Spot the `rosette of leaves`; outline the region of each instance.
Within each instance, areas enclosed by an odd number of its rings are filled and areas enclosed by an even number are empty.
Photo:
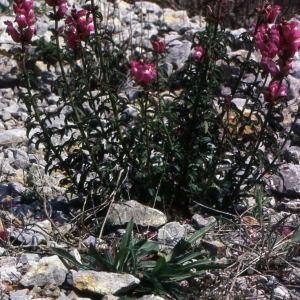
[[[133,291],[136,293],[152,293],[163,296],[167,299],[184,299],[184,294],[182,288],[179,283],[183,280],[187,280],[196,277],[204,276],[205,270],[220,269],[225,266],[213,264],[210,260],[206,259],[207,253],[193,249],[192,245],[215,225],[212,224],[194,233],[191,237],[186,240],[183,239],[179,241],[167,256],[158,258],[159,244],[152,241],[132,237],[133,231],[133,219],[131,219],[127,226],[125,235],[123,237],[116,254],[115,255],[107,249],[101,255],[94,246],[90,244],[88,256],[82,258],[82,263],[79,263],[73,256],[63,249],[57,248],[51,248],[52,252],[62,258],[72,263],[79,269],[91,269],[97,271],[108,271],[118,273],[129,273],[137,277],[141,280],[140,285]],[[191,273],[191,269],[197,270]]]

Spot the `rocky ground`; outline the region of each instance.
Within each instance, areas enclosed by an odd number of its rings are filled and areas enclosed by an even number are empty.
[[[29,144],[24,123],[28,115],[25,105],[18,101],[17,74],[18,65],[11,55],[11,50],[15,46],[5,31],[4,20],[14,20],[14,16],[0,15],[0,207],[0,291],[1,299],[60,299],[118,299],[115,295],[139,284],[139,279],[132,276],[101,272],[77,271],[69,264],[63,264],[59,258],[51,253],[50,247],[58,247],[68,250],[79,260],[91,242],[101,249],[112,247],[114,241],[120,239],[129,220],[133,217],[140,236],[151,229],[151,239],[159,243],[162,250],[173,245],[183,237],[187,237],[196,230],[207,226],[217,220],[211,215],[195,215],[189,221],[170,222],[164,213],[152,208],[146,207],[133,200],[112,205],[108,216],[115,222],[108,234],[101,235],[92,210],[82,214],[83,199],[66,193],[66,189],[59,185],[60,173],[45,174],[43,154]],[[214,261],[229,265],[218,278],[209,273],[201,283],[192,287],[195,292],[194,299],[269,299],[273,286],[276,299],[300,299],[299,240],[293,234],[297,228],[300,209],[300,165],[286,162],[281,167],[284,182],[277,176],[269,177],[270,187],[273,193],[264,208],[264,229],[260,225],[255,209],[255,199],[248,199],[246,205],[251,213],[234,217],[234,223],[219,222],[201,242],[206,249],[211,252]],[[198,17],[189,18],[187,12],[164,9],[153,3],[140,1],[133,6],[122,1],[115,7],[101,1],[101,11],[111,14],[106,24],[114,31],[117,46],[129,40],[133,45],[128,51],[129,55],[135,51],[147,54],[151,51],[150,37],[163,31],[167,46],[164,67],[169,75],[181,68],[191,52],[191,38],[194,32],[204,29],[205,23]],[[283,128],[289,130],[291,122],[291,114],[297,111],[300,97],[300,51],[296,56],[289,79],[291,84],[288,93],[288,105],[284,112]],[[49,71],[42,60],[37,60],[32,68],[39,79],[37,88],[42,89],[54,108],[58,97],[51,93],[51,84],[61,74],[55,65]],[[50,41],[49,19],[41,14],[37,23],[37,38],[43,36],[46,41]],[[265,249],[258,241],[265,229],[286,217],[285,221],[266,240]],[[77,225],[83,217],[95,223],[78,231]],[[230,49],[231,55],[239,54],[245,58],[245,51],[237,44]],[[300,147],[294,146],[286,148],[300,159]],[[139,298],[145,300],[163,299],[150,295]],[[135,90],[127,90],[128,95],[134,102]],[[231,32],[236,37],[246,29],[238,29]],[[233,101],[241,107],[245,100],[237,98]],[[300,136],[300,121],[293,131]],[[48,111],[51,107],[43,105],[39,109]],[[259,54],[254,52],[253,59],[260,60]],[[85,292],[93,292],[95,296],[86,296]],[[58,127],[64,116],[55,123]],[[82,285],[83,281],[89,284]]]

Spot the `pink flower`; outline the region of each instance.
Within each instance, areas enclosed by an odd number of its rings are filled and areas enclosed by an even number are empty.
[[[265,10],[266,17],[267,23],[274,23],[275,20],[277,16],[281,13],[280,8],[281,7],[277,5],[276,4],[272,10],[272,5],[269,5]]]
[[[32,9],[33,5],[33,0],[14,0],[13,8],[16,15],[15,21],[18,25],[17,29],[13,27],[12,22],[8,21],[4,22],[7,27],[6,31],[12,38],[16,42],[29,42],[32,38],[37,29],[33,26],[36,22],[35,14]]]
[[[73,20],[71,16],[68,16],[66,20],[65,19],[66,28],[64,32],[66,35],[66,44],[74,51],[76,51],[77,50],[77,46],[80,41],[80,38],[77,32],[77,25],[76,21]]]
[[[156,38],[152,40],[151,41],[153,48],[154,53],[158,54],[159,53],[163,53],[165,49],[165,47],[166,41],[164,40],[160,40],[157,38]]]
[[[59,4],[59,7],[56,13],[56,18],[59,20],[63,19],[68,9],[67,2],[66,0],[58,0]]]
[[[25,42],[29,42],[32,38],[35,32],[36,32],[36,28],[33,26],[31,26],[27,28],[23,35],[23,39]]]
[[[78,10],[72,10],[71,16],[68,16],[65,21],[66,28],[64,32],[66,35],[66,42],[69,47],[74,51],[78,50],[77,49],[78,43],[81,41],[85,41],[85,39],[89,36],[92,31],[94,31],[94,26],[91,17],[88,21],[86,18],[87,11],[85,10],[76,11]]]
[[[203,55],[205,51],[203,48],[204,47],[199,46],[195,46],[194,49],[195,49],[195,53],[194,53],[193,57],[199,61],[202,62],[203,58]]]
[[[277,63],[283,73],[284,76],[288,76],[289,72],[289,71],[293,69],[292,64],[292,58],[291,58],[284,61],[281,59],[277,60]]]
[[[287,94],[285,90],[288,87],[285,85],[278,85],[280,84],[279,81],[274,81],[269,87],[269,91],[262,91],[263,95],[264,93],[265,101],[267,102],[274,103],[277,98],[287,96]]]
[[[261,53],[263,57],[267,57],[274,58],[278,52],[279,40],[279,34],[278,30],[274,27],[275,28],[270,29],[267,24],[262,24],[258,29],[258,30],[255,36],[256,41],[255,45],[256,49],[260,50]]]
[[[283,51],[282,55],[286,55],[290,57],[293,57],[298,50],[298,48],[300,45],[300,43],[298,39],[300,38],[300,32],[297,28],[298,22],[293,22],[295,21],[288,22],[284,21],[277,25],[276,26],[281,35],[281,44]]]
[[[50,14],[50,18],[55,20],[59,20],[63,19],[68,9],[67,2],[67,0],[46,0],[46,2],[49,6],[53,7],[54,6],[59,6],[58,9],[55,14],[53,13]]]
[[[132,68],[131,69],[130,75],[146,85],[150,84],[153,79],[155,76],[156,75],[155,66],[154,64],[145,64],[144,60],[142,59],[141,58],[138,62],[132,61],[130,63]]]
[[[14,42],[19,43],[21,40],[21,35],[13,26],[12,22],[10,21],[5,21],[4,24],[7,25],[6,32],[7,33],[11,36]]]
[[[279,23],[270,27],[267,23],[261,25],[255,35],[256,42],[255,45],[256,49],[260,50],[263,57],[261,61],[262,66],[266,72],[270,73],[274,79],[282,79],[287,76],[292,68],[292,60],[300,45],[299,39],[300,37],[300,32],[297,28],[298,22],[288,22],[284,20]],[[280,7],[276,6],[273,11],[270,7],[266,11],[270,13],[270,18],[273,19],[274,15],[278,15]],[[264,92],[266,99],[275,99],[269,92]],[[280,58],[276,62],[272,60],[276,55]]]
[[[276,64],[271,58],[267,57],[263,57],[261,60],[261,64],[263,68],[267,73],[271,73],[271,76],[276,79],[277,78],[279,79],[281,77],[281,73]]]
[[[281,236],[282,235],[286,236],[288,235],[293,232],[292,231],[292,230],[285,226],[281,226],[277,228],[277,230]]]

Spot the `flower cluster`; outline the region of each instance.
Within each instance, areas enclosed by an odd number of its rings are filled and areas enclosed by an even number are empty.
[[[276,4],[272,10],[272,5],[266,5],[265,9],[261,12],[266,16],[266,22],[270,24],[274,23],[275,20],[277,16],[281,13],[280,8],[281,7],[277,5]]]
[[[144,60],[142,59],[141,58],[138,62],[132,61],[130,62],[132,69],[131,67],[130,75],[146,85],[150,84],[156,74],[155,65],[153,64],[145,64]]]
[[[16,43],[23,42],[29,42],[32,38],[36,30],[34,25],[36,22],[35,14],[33,10],[33,0],[14,0],[13,8],[16,15],[15,21],[18,25],[18,28],[13,27],[13,23],[10,21],[5,21],[4,23],[7,27],[6,31],[12,38]]]
[[[81,41],[85,41],[85,40],[90,34],[90,33],[94,31],[94,26],[92,22],[92,18],[91,17],[88,21],[87,18],[87,11],[85,10],[81,10],[77,11],[75,8],[71,13],[71,16],[68,16],[65,21],[66,28],[64,32],[66,35],[66,42],[69,47],[74,51],[78,50],[77,49],[78,43]]]
[[[54,6],[58,6],[58,9],[55,14],[51,13],[50,16],[50,18],[55,20],[59,20],[63,19],[68,9],[67,4],[67,0],[45,0],[45,1],[48,5],[52,7]]]
[[[281,85],[282,79],[287,76],[292,67],[292,61],[295,54],[298,50],[300,43],[298,40],[300,36],[300,32],[297,28],[298,22],[291,21],[291,22],[283,20],[278,24],[273,24],[271,27],[267,24],[274,21],[277,16],[280,12],[280,6],[275,6],[273,10],[269,5],[264,11],[267,23],[262,24],[255,35],[256,42],[255,47],[262,53],[261,65],[266,72],[271,74],[272,78],[276,81],[271,84],[269,92],[264,92],[265,100],[269,102],[274,102],[278,97],[287,95],[284,90],[287,86]],[[278,60],[274,60],[277,55]],[[273,91],[275,87],[277,90]]]

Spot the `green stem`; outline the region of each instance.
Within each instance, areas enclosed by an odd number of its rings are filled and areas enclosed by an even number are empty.
[[[59,39],[59,35],[57,34],[58,30],[58,20],[55,20],[55,35],[56,45],[58,53],[58,59],[61,71],[62,76],[66,89],[67,93],[73,113],[74,113],[75,122],[78,127],[85,146],[89,153],[94,167],[97,174],[98,174],[99,178],[102,178],[102,172],[97,161],[94,156],[93,150],[90,145],[89,141],[84,130],[82,122],[80,118],[75,104],[74,101],[68,81],[64,70],[62,57],[60,49]],[[55,15],[56,11],[56,8],[54,4],[53,9]],[[82,50],[81,46],[79,51],[83,51]]]
[[[148,121],[147,112],[149,96],[148,86],[146,86],[146,88],[145,93],[146,91],[144,110],[145,127],[146,135],[146,139],[147,157],[147,161],[146,163],[148,175],[150,188],[152,188],[152,180],[151,165],[150,161],[151,153],[149,142],[149,138]]]
[[[189,162],[189,157],[191,149],[192,138],[192,134],[197,124],[199,118],[198,113],[199,106],[201,99],[201,93],[204,89],[204,85],[205,85],[207,81],[207,77],[210,61],[210,59],[207,52],[205,54],[205,66],[202,75],[198,74],[200,75],[200,79],[197,83],[198,88],[197,90],[197,94],[192,105],[192,113],[191,122],[189,115],[187,117],[189,122],[190,120],[190,125],[187,131],[186,137],[186,141],[184,147],[185,157],[184,162],[183,171],[179,185],[178,184],[179,189],[183,189],[181,188],[186,185],[187,180],[188,176]],[[211,43],[215,42],[214,41],[216,36],[213,36]],[[216,20],[215,28],[217,28],[218,27],[218,23]],[[208,45],[207,50],[211,48],[212,45]]]
[[[270,166],[274,165],[285,146],[290,137],[299,118],[298,115],[297,115],[294,120],[290,129],[287,136],[286,137],[280,148],[277,152],[275,156],[269,165]],[[266,170],[257,178],[258,182],[268,171]]]
[[[27,75],[26,67],[25,54],[25,44],[26,43],[22,42],[22,51],[23,55],[22,62],[22,67],[25,81],[26,89],[27,89],[30,100],[30,104],[33,108],[34,109],[35,117],[45,136],[51,150],[55,155],[55,156],[59,161],[63,169],[71,180],[74,185],[78,188],[78,184],[76,179],[70,171],[70,170],[65,164],[65,163],[60,154],[56,148],[53,144],[47,130],[45,123],[42,119],[40,114],[38,108],[36,101],[31,92],[31,88],[29,78]]]
[[[102,69],[104,81],[107,86],[109,86],[109,80],[105,65],[104,60],[102,49],[101,40],[98,36],[97,20],[96,13],[95,4],[94,0],[91,0],[91,11],[92,11],[94,27],[96,40],[96,54],[100,60],[100,64]],[[122,128],[119,117],[118,110],[115,99],[111,91],[108,92],[111,105],[113,110],[113,114],[116,121],[117,127],[117,131],[120,141],[121,144],[126,154],[130,159],[131,160],[136,162],[129,150],[124,140]]]

